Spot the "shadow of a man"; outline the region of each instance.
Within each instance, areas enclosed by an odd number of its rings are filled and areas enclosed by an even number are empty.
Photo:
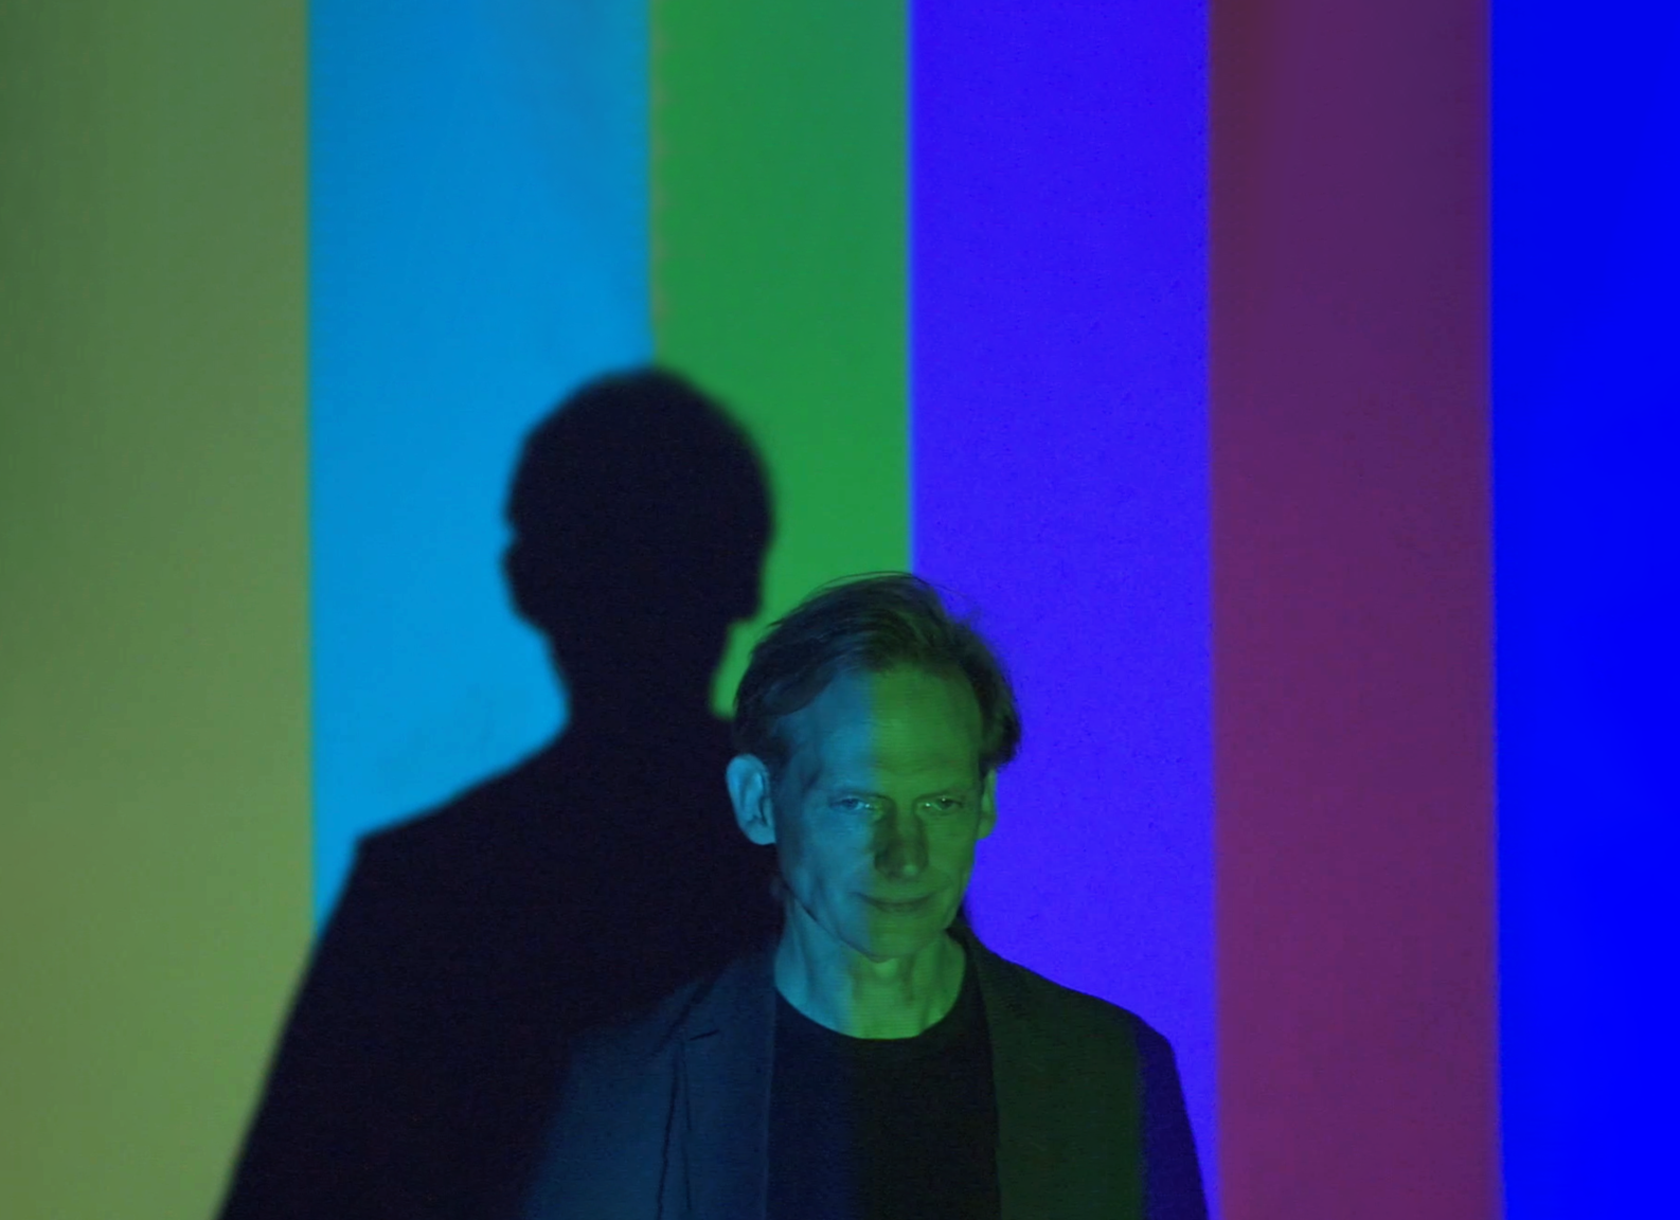
[[[261,1217],[495,1217],[513,1207],[529,1174],[571,1034],[636,1009],[775,935],[781,916],[770,894],[774,855],[747,842],[733,822],[723,777],[731,749],[727,725],[710,711],[710,686],[732,623],[755,615],[771,521],[766,477],[748,437],[702,394],[676,375],[650,370],[602,378],[578,390],[528,436],[507,507],[514,537],[503,563],[517,608],[547,639],[571,701],[568,727],[548,748],[432,812],[362,839],[347,887],[319,943],[291,1014],[221,1215],[227,1220]]]

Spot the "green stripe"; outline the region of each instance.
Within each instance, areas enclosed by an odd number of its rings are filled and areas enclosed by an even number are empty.
[[[767,570],[763,616],[737,633],[716,685],[725,707],[758,627],[825,580],[855,571],[905,567],[909,558],[906,295],[906,15],[902,4],[860,4],[852,0],[658,0],[652,12],[652,217],[655,344],[658,357],[721,396],[755,435],[771,468],[778,534]]]
[[[159,0],[144,5],[7,5],[0,26],[0,562],[0,1064],[0,1216],[177,1220],[210,1214],[246,1117],[309,934],[305,448],[305,4]]]

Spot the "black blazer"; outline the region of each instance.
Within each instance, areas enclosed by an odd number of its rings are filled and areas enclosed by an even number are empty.
[[[772,950],[767,945],[703,980],[681,987],[643,1016],[584,1038],[572,1060],[547,1152],[524,1215],[532,1220],[762,1220],[766,1206],[769,1107],[775,1014]],[[963,943],[976,970],[990,1035],[998,1124],[997,1161],[1002,1220],[1204,1220],[1206,1209],[1196,1152],[1170,1045],[1132,1012],[1063,987],[986,949],[967,927],[950,929]]]

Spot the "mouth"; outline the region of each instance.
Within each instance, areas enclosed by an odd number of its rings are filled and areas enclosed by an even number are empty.
[[[890,901],[878,899],[864,895],[865,901],[874,908],[888,914],[905,915],[919,913],[925,910],[931,905],[934,895],[928,894],[914,899],[899,901]]]

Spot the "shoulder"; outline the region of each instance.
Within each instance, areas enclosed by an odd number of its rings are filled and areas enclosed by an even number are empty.
[[[1173,1051],[1166,1037],[1133,1011],[1112,1002],[1062,985],[1019,963],[1003,957],[975,941],[982,965],[982,975],[997,999],[1028,1025],[1047,1032],[1054,1032],[1058,1040],[1132,1048],[1146,1066],[1164,1060],[1170,1063]]]
[[[743,954],[722,967],[688,981],[662,997],[618,1019],[583,1030],[575,1043],[574,1058],[580,1070],[615,1070],[653,1064],[666,1059],[683,1039],[727,1031],[737,1025],[736,1015],[758,998],[765,981],[764,951]]]
[[[439,805],[424,809],[361,836],[356,845],[352,875],[361,874],[367,879],[400,877],[443,884],[494,867],[530,836],[530,824],[552,801],[551,786],[545,780],[551,767],[545,755],[540,753],[460,791]]]
[[[683,1021],[710,980],[696,980],[630,1017],[581,1031],[568,1048],[562,1084],[545,1139],[545,1147],[524,1214],[531,1217],[648,1217],[659,1213],[659,1195],[680,1074],[677,1053]]]
[[[694,1006],[697,997],[715,983],[715,977],[689,982],[655,1002],[612,1022],[585,1029],[578,1035],[573,1054],[579,1068],[607,1069],[653,1063],[674,1045],[680,1034],[685,1018]]]

